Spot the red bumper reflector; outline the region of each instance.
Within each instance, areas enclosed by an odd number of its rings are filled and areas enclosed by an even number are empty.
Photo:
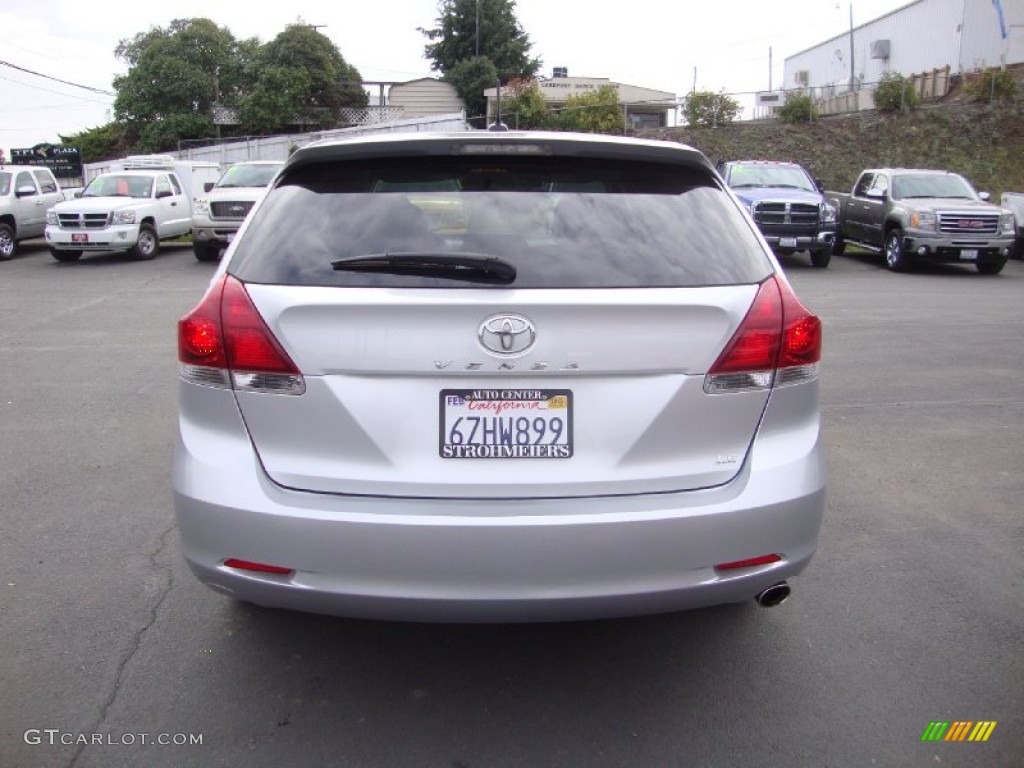
[[[777,554],[769,554],[743,560],[719,564],[713,567],[718,570],[729,570],[763,565],[781,561],[781,556]]]
[[[292,569],[267,564],[259,563],[237,559],[226,559],[223,565],[233,568],[258,572],[278,574],[283,575],[293,573]]]

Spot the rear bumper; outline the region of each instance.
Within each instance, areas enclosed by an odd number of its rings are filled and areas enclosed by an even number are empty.
[[[815,550],[824,507],[825,478],[816,417],[796,437],[790,426],[775,435],[768,415],[743,470],[730,482],[717,488],[680,493],[559,499],[425,499],[318,494],[284,489],[266,478],[241,424],[224,432],[182,422],[175,454],[174,501],[185,557],[196,576],[216,591],[261,605],[362,618],[421,621],[558,621],[667,612],[746,600],[805,569]],[[769,553],[781,554],[781,563],[720,573],[713,566]],[[229,557],[294,569],[289,575],[254,573],[224,566]],[[230,391],[223,394],[222,408],[234,408]]]

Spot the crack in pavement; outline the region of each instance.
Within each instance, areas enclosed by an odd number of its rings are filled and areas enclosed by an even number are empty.
[[[121,688],[122,678],[127,667],[140,648],[144,634],[155,624],[158,612],[174,585],[174,568],[172,563],[162,566],[158,560],[168,545],[170,536],[177,528],[176,522],[159,535],[157,548],[148,555],[151,566],[159,573],[166,573],[166,583],[149,612],[143,626],[134,634],[127,652],[119,664],[115,675],[114,686],[102,708],[98,718],[91,727],[89,733],[98,733],[117,697]],[[79,746],[68,764],[68,768],[73,768],[89,744]]]

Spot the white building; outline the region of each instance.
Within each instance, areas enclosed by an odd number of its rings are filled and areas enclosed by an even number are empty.
[[[851,90],[851,36],[854,84],[853,90],[871,90],[883,74],[890,71],[908,76],[948,68],[953,75],[982,69],[1024,63],[1024,0],[916,0],[887,14],[785,59],[784,88],[811,88],[816,94],[827,95]]]

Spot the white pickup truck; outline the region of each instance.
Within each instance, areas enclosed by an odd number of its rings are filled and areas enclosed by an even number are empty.
[[[193,252],[198,261],[215,261],[219,258],[221,250],[230,243],[254,204],[265,194],[267,187],[283,165],[284,161],[242,161],[230,166],[216,184],[195,200],[193,206],[192,224]]]
[[[191,187],[202,187],[204,179],[214,180],[219,173],[219,166],[213,163],[193,164],[165,156],[139,156],[120,163],[121,170],[113,170],[93,178],[77,198],[54,206],[47,215],[46,240],[52,256],[60,262],[76,261],[84,252],[123,251],[140,260],[152,259],[157,255],[161,240],[188,234],[191,229],[192,201]]]
[[[42,236],[46,223],[47,212],[65,198],[51,170],[41,166],[0,164],[0,260],[7,260],[15,256],[19,241]]]

